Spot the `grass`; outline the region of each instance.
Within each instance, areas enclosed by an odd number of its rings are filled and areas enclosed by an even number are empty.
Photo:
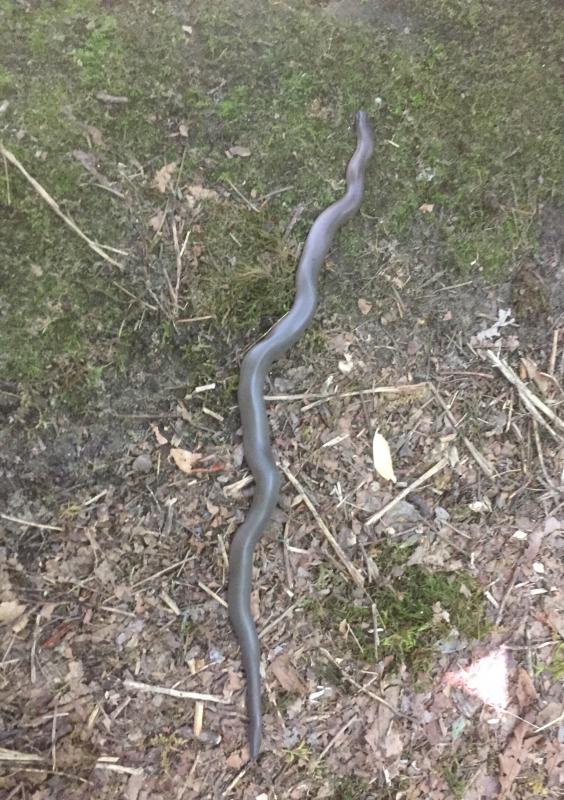
[[[370,599],[376,606],[382,628],[379,644],[379,658],[390,656],[406,665],[414,674],[427,670],[436,656],[436,644],[454,629],[462,636],[470,640],[481,638],[489,627],[486,620],[483,593],[473,577],[460,572],[454,573],[443,571],[429,572],[421,567],[404,565],[410,551],[404,548],[385,546],[378,555],[378,562],[381,573],[378,583],[368,588]],[[346,644],[364,659],[373,659],[374,645],[371,604],[368,598],[356,598],[349,583],[329,569],[322,568],[315,585],[316,594],[307,600],[306,607],[317,620],[316,627],[328,627],[333,631],[336,641],[343,641],[342,627],[345,622],[352,635]],[[449,622],[439,616],[439,612],[448,612]]]
[[[458,276],[479,271],[497,281],[523,256],[535,253],[539,205],[563,201],[564,163],[561,148],[564,90],[561,78],[564,14],[551,4],[537,14],[522,0],[510,7],[502,0],[409,0],[413,16],[423,23],[415,40],[375,27],[338,25],[314,3],[300,0],[265,5],[252,2],[194,3],[184,15],[163,7],[158,14],[137,0],[106,8],[92,0],[73,0],[63,6],[50,1],[28,10],[0,0],[0,91],[9,104],[0,121],[2,140],[93,239],[131,251],[124,287],[154,305],[149,292],[166,298],[163,269],[174,275],[175,261],[168,226],[157,240],[147,221],[164,206],[180,220],[189,220],[182,194],[158,195],[151,178],[166,163],[183,164],[178,186],[197,182],[219,190],[219,200],[203,204],[189,240],[202,254],[185,283],[181,299],[184,316],[215,314],[215,322],[183,344],[160,335],[168,314],[144,310],[111,284],[116,277],[69,232],[18,175],[0,176],[0,222],[4,236],[0,267],[2,298],[0,367],[6,376],[47,393],[52,403],[83,409],[99,398],[103,380],[137,360],[139,338],[151,343],[147,357],[166,352],[196,380],[231,380],[233,353],[289,309],[298,247],[315,215],[343,191],[343,170],[355,143],[349,124],[357,108],[364,107],[373,119],[378,144],[369,172],[363,212],[339,234],[336,270],[327,276],[324,308],[339,315],[352,311],[358,291],[375,271],[379,239],[390,239],[413,251],[432,247],[436,269]],[[124,201],[99,188],[72,154],[76,151],[93,151],[97,170],[125,194]],[[230,188],[230,182],[250,201],[287,186],[255,213]],[[298,344],[296,359],[324,349],[316,335]],[[288,238],[286,228],[298,203],[306,204],[301,219]],[[229,158],[226,153],[233,144],[250,148],[250,158]],[[128,97],[125,104],[100,102],[99,93]],[[434,207],[429,215],[418,211],[423,202]]]

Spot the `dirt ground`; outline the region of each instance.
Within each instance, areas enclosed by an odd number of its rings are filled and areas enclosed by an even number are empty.
[[[564,191],[564,10],[560,4],[438,0],[233,3],[39,2],[0,0],[0,139],[4,153],[0,218],[0,799],[285,800],[564,798],[564,412]],[[288,308],[299,250],[314,216],[343,190],[343,169],[354,147],[353,111],[362,104],[372,118],[377,142],[362,210],[339,235],[323,269],[320,309],[312,330],[272,371],[266,388],[273,443],[284,475],[279,507],[255,554],[253,605],[262,645],[264,744],[258,763],[248,763],[240,658],[225,609],[229,539],[248,509],[253,484],[244,463],[235,392],[241,354]],[[396,478],[386,473],[384,438]],[[89,243],[68,226],[72,218]]]

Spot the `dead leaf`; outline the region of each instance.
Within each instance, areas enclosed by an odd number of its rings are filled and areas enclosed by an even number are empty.
[[[204,187],[201,185],[193,185],[186,187],[188,192],[197,200],[214,200],[218,199],[219,195],[215,190]]]
[[[150,218],[148,224],[155,232],[155,233],[159,232],[162,228],[164,221],[166,215],[164,210],[160,210]]]
[[[90,137],[94,145],[98,147],[103,147],[104,143],[102,134],[100,130],[96,127],[92,125],[86,124],[85,129],[87,133]]]
[[[177,467],[182,471],[188,474],[192,473],[196,464],[202,459],[203,455],[200,453],[194,453],[182,448],[171,448],[170,455],[173,459]]]
[[[306,693],[307,689],[306,685],[295,668],[291,663],[289,654],[285,653],[275,658],[271,664],[271,670],[284,690],[293,693],[301,695]]]
[[[504,751],[499,756],[500,776],[499,774],[500,786],[500,792],[498,796],[500,800],[510,796],[513,784],[518,777],[527,759],[530,750],[537,737],[531,737],[525,740],[525,736],[530,730],[529,726],[523,721],[519,721],[515,727],[512,734],[509,739]]]
[[[164,194],[169,190],[172,176],[177,167],[177,162],[170,162],[159,169],[155,174],[152,184],[159,192]]]
[[[9,625],[15,622],[24,612],[26,608],[26,605],[20,604],[16,601],[5,601],[0,603],[0,625]]]
[[[154,434],[158,444],[161,446],[168,443],[168,439],[161,434],[159,428],[155,423],[151,423],[151,428]]]
[[[534,361],[527,357],[521,357],[521,363],[526,373],[526,377],[534,382],[537,387],[544,395],[548,394],[549,389],[551,386],[551,382],[547,376],[539,370]]]
[[[94,153],[81,150],[73,150],[72,153],[73,157],[90,173],[95,176],[98,176],[97,164],[97,160]]]
[[[235,770],[239,770],[247,763],[248,759],[245,750],[237,750],[232,753],[226,758],[225,763],[228,768]]]
[[[427,203],[423,203],[419,208],[419,211],[424,214],[428,214],[433,212],[434,208],[434,204]]]
[[[251,156],[251,151],[248,147],[236,145],[229,148],[228,152],[231,156],[236,157],[247,158]]]
[[[371,311],[372,307],[372,303],[363,298],[359,298],[357,302],[359,310],[363,315],[367,315]]]
[[[375,432],[373,439],[373,459],[374,467],[380,476],[395,483],[396,479],[393,467],[390,449],[387,441],[381,433]]]
[[[537,694],[533,683],[528,673],[523,667],[518,667],[516,689],[515,691],[519,709],[519,714],[522,715],[525,713],[537,696]]]
[[[186,124],[184,123],[180,123],[178,127],[179,135],[185,138],[188,136],[188,128]]]

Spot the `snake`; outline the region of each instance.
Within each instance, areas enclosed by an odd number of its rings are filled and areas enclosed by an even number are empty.
[[[260,645],[251,610],[252,567],[255,547],[268,523],[278,501],[281,481],[270,439],[264,389],[267,374],[274,361],[280,358],[301,337],[312,321],[318,302],[318,276],[337,230],[358,211],[364,192],[364,173],[374,147],[372,130],[366,112],[358,111],[355,118],[357,139],[356,148],[346,168],[346,189],[344,195],[330,205],[317,216],[306,238],[296,272],[294,299],[290,309],[245,355],[241,364],[238,391],[238,403],[243,435],[243,454],[254,480],[254,490],[250,509],[232,538],[229,555],[228,592],[228,610],[231,624],[240,648],[242,666],[246,681],[246,709],[248,725],[248,741],[250,758],[255,761],[260,753],[262,732]]]

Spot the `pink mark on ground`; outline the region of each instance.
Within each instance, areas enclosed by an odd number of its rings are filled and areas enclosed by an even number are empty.
[[[463,689],[483,702],[499,710],[505,709],[509,705],[507,655],[505,649],[501,648],[480,659],[466,668],[455,672],[449,672],[443,677],[446,684]]]

